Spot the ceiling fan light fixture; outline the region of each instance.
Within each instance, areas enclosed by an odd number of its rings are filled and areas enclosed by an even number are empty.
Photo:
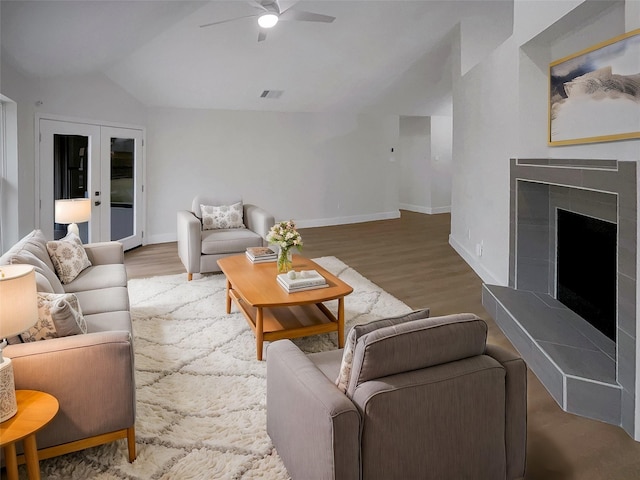
[[[278,15],[271,12],[269,12],[262,15],[258,18],[258,23],[261,28],[271,28],[276,25],[279,19]]]

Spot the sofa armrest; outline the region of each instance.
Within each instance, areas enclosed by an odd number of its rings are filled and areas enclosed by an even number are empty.
[[[507,478],[519,478],[525,476],[527,425],[527,370],[526,363],[518,355],[496,345],[487,344],[485,354],[493,358],[501,364],[506,370],[506,421],[505,425],[506,431],[505,441],[507,458]]]
[[[177,234],[178,254],[188,273],[200,273],[200,265],[202,234],[202,226],[200,221],[191,211],[182,210],[177,212]]]
[[[263,239],[263,245],[266,245],[266,237],[270,229],[275,223],[274,216],[263,209],[254,205],[248,204],[244,204],[244,222],[248,229],[260,235]]]
[[[292,478],[337,479],[359,479],[359,439],[361,424],[361,417],[355,405],[289,340],[280,340],[269,345],[267,351],[267,430],[279,454]]]
[[[16,388],[44,391],[56,397],[60,406],[58,413],[51,423],[37,434],[38,448],[45,448],[131,427],[135,422],[135,390],[133,345],[130,333],[122,331],[108,331],[53,339],[22,344],[8,345],[2,353],[12,359]]]
[[[107,242],[97,242],[84,245],[85,250],[89,259],[93,265],[124,264],[124,252],[122,243],[115,241],[111,241]]]

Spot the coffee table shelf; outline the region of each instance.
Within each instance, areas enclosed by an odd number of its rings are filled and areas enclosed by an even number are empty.
[[[263,335],[264,341],[272,341],[285,338],[296,338],[305,336],[338,331],[338,319],[321,303],[313,304],[278,307],[271,307],[263,311]],[[236,304],[250,321],[250,325],[255,334],[258,308],[247,304],[233,291],[232,296]]]
[[[290,293],[285,292],[276,281],[277,273],[275,263],[265,263],[253,264],[247,260],[245,255],[235,255],[218,260],[218,264],[227,279],[227,292],[226,301],[227,313],[230,313],[232,301],[242,312],[256,337],[256,352],[258,360],[262,360],[263,342],[289,338],[295,338],[337,331],[339,347],[344,346],[344,297],[354,291],[350,286],[310,260],[298,255],[294,255],[293,268],[297,270],[317,270],[329,282],[329,287]],[[323,303],[330,300],[338,300],[337,316],[333,314]]]

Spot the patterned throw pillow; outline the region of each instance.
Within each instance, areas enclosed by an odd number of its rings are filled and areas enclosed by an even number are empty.
[[[73,281],[83,270],[92,265],[88,258],[80,239],[75,233],[69,233],[63,238],[57,241],[51,241],[47,242],[47,249],[55,268],[57,274],[62,284],[67,284]]]
[[[391,318],[387,318],[378,320],[364,324],[356,325],[349,331],[345,343],[341,365],[338,377],[335,382],[339,390],[346,393],[350,378],[352,368],[354,351],[358,339],[364,335],[380,328],[429,317],[430,309],[427,308],[413,311],[407,314]]]
[[[220,229],[245,228],[243,221],[243,207],[242,202],[238,202],[232,205],[210,206],[200,204],[201,209],[203,226],[203,230]]]
[[[86,321],[82,314],[78,300],[75,294],[70,293],[62,294],[54,294],[38,292],[37,296],[38,310],[38,322],[28,330],[20,335],[23,342],[30,342],[86,333],[87,329]]]

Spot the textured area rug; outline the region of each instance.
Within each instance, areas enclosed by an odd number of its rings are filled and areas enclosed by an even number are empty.
[[[287,479],[288,475],[266,432],[266,361],[256,361],[254,336],[243,315],[233,308],[231,314],[225,314],[225,276],[207,275],[187,283],[185,274],[130,280],[129,284],[136,360],[137,402],[137,460],[131,464],[127,461],[126,441],[121,441],[40,462],[44,479],[145,479]],[[315,261],[355,289],[345,300],[346,331],[353,325],[408,312],[410,308],[334,257],[323,257]],[[295,339],[295,343],[306,352],[337,349],[337,333]],[[335,301],[326,304],[335,313],[338,305]],[[26,470],[22,465],[19,477],[26,479]],[[268,358],[268,343],[264,356]]]

